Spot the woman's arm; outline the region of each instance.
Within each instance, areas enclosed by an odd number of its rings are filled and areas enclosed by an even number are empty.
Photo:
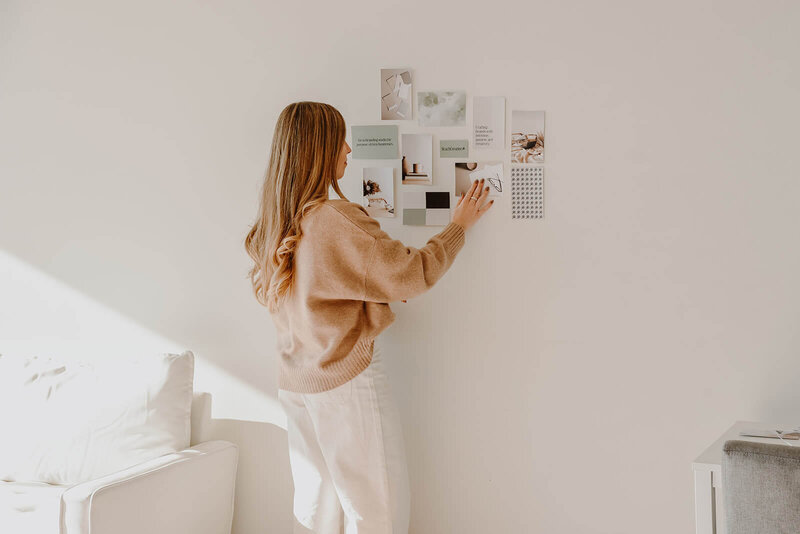
[[[451,222],[439,233],[431,237],[425,246],[419,249],[405,245],[402,241],[394,239],[382,230],[378,221],[371,217],[362,206],[351,202],[346,208],[346,216],[365,232],[375,239],[366,266],[364,300],[385,303],[412,298],[431,288],[451,266],[456,256],[465,243],[465,231],[461,225]]]

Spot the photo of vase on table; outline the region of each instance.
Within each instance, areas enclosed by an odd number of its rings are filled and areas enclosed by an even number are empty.
[[[395,217],[394,202],[394,169],[391,167],[368,167],[363,169],[363,187],[362,204],[366,209],[369,215],[373,217]]]
[[[402,134],[402,158],[401,162],[402,184],[428,185],[432,185],[433,149],[433,142],[432,135],[428,134]]]

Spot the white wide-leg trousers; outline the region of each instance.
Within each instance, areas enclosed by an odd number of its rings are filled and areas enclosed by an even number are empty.
[[[293,512],[299,523],[319,534],[408,534],[410,514],[410,492],[404,441],[399,415],[383,367],[382,352],[376,339],[370,365],[357,376],[341,386],[325,392],[305,394],[279,389],[278,396],[287,416],[290,464],[294,483]]]

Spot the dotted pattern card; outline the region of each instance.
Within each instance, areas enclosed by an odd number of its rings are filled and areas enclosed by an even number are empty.
[[[543,167],[526,165],[511,165],[511,185],[512,219],[542,219],[544,214]]]

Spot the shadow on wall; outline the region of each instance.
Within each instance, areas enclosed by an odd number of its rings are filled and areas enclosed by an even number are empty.
[[[293,486],[289,462],[286,431],[281,427],[269,423],[245,421],[233,419],[212,419],[212,394],[205,392],[195,392],[192,405],[191,428],[191,445],[206,441],[220,439],[231,441],[240,445],[235,495],[234,513],[232,533],[250,533],[256,524],[266,532],[292,532]],[[293,532],[304,532],[305,528],[295,523]]]
[[[248,444],[247,448],[240,447],[237,473],[232,534],[249,534],[255,525],[259,526],[258,532],[274,532],[298,534],[314,534],[298,522],[293,515],[293,484],[288,455],[286,431],[277,425],[231,419],[213,419],[211,409],[212,395],[204,392],[194,392],[191,420],[191,445],[211,440],[221,439]],[[264,459],[268,454],[272,455],[272,460]]]

